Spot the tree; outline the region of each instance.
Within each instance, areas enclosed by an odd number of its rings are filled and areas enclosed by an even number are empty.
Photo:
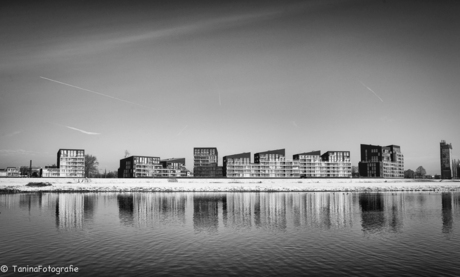
[[[89,154],[85,155],[85,176],[87,177],[91,177],[96,174],[98,174],[98,170],[97,168],[98,164],[96,156],[88,155]]]
[[[424,178],[424,177],[426,174],[426,170],[421,166],[420,166],[416,169],[415,174],[417,177],[418,178]]]
[[[358,166],[352,166],[352,177],[356,178],[359,177],[359,171]]]
[[[129,156],[130,154],[127,149],[126,151],[125,149],[125,158]]]
[[[415,172],[413,170],[409,169],[405,171],[404,172],[404,178],[414,178],[415,174]]]

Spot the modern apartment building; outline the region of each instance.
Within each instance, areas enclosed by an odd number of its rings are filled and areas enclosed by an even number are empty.
[[[251,177],[252,166],[251,165],[251,155],[250,152],[248,152],[237,154],[225,156],[223,158],[223,176],[230,177]]]
[[[280,149],[276,150],[272,150],[254,154],[254,163],[250,163],[250,153],[244,153],[233,155],[225,156],[223,160],[225,176],[228,178],[237,177],[250,177],[255,178],[278,177],[299,177],[299,163],[295,161],[285,159],[285,149]]]
[[[351,168],[350,151],[327,151],[322,156],[320,151],[313,151],[293,155],[293,159],[299,162],[299,173],[301,177],[311,178],[320,177],[334,178],[345,177],[350,178],[352,173]]]
[[[195,147],[194,150],[194,168],[193,173],[194,177],[223,177],[223,168],[218,166],[218,153],[217,148],[213,147]]]
[[[57,156],[57,166],[59,169],[59,177],[85,177],[85,154],[83,149],[59,149]]]
[[[361,160],[359,163],[359,172],[361,177],[369,177],[392,178],[404,178],[404,157],[399,146],[394,145],[384,146],[371,145],[361,144]]]
[[[139,178],[160,177],[160,172],[163,167],[160,163],[160,157],[140,156],[132,156],[120,160],[120,166],[118,170],[118,178]]]
[[[162,165],[161,176],[164,177],[191,177],[192,173],[188,170],[186,169],[185,164],[185,158],[172,158],[170,159],[164,159],[160,161],[161,165]]]
[[[440,154],[441,174],[441,179],[452,179],[452,162],[451,158],[452,150],[452,145],[445,142],[445,140],[442,140],[440,144]]]

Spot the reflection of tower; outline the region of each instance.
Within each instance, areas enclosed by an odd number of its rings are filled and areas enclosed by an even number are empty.
[[[96,196],[94,195],[84,195],[84,208],[83,206],[84,212],[84,219],[87,220],[92,220],[93,218],[95,207]]]
[[[404,201],[403,195],[399,194],[394,194],[396,195],[391,194],[384,198],[384,206],[386,210],[387,221],[389,225],[391,231],[396,232],[400,232],[402,228],[403,224],[402,219],[403,219],[403,215]]]
[[[446,193],[442,193],[442,219],[443,225],[442,232],[445,233],[451,233],[452,231],[453,220],[452,213],[452,194],[448,192]]]
[[[218,226],[218,203],[221,197],[207,196],[200,195],[200,196],[193,196],[194,206],[194,211],[193,218],[194,226],[195,230],[200,231],[206,230],[210,232],[217,232]]]
[[[385,222],[384,211],[384,205],[383,198],[382,194],[378,193],[360,193],[359,196],[359,204],[361,208],[362,214],[361,212],[362,218],[362,225],[363,231],[374,232],[381,230],[383,227]]]
[[[67,229],[82,228],[83,224],[84,215],[83,211],[84,209],[84,197],[80,194],[59,194],[56,204],[56,222],[57,228],[62,229]]]
[[[117,196],[117,201],[119,209],[119,217],[121,222],[127,225],[132,225],[133,223],[134,202],[134,198],[133,195],[124,195],[122,194]]]

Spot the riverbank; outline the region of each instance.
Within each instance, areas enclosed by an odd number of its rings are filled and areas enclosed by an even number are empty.
[[[0,192],[8,193],[21,192],[180,192],[262,192],[293,192],[300,191],[307,192],[318,191],[371,192],[394,191],[460,191],[460,180],[434,180],[400,179],[304,179],[211,179],[189,178],[167,179],[95,179],[73,178],[0,178]]]

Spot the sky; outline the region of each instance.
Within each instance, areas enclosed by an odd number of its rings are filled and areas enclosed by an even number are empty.
[[[35,167],[55,164],[59,148],[80,149],[98,158],[100,170],[115,171],[125,154],[171,158],[185,157],[187,169],[193,169],[193,147],[218,147],[220,165],[223,156],[245,152],[253,153],[285,148],[287,157],[306,151],[351,151],[352,165],[357,165],[360,158],[360,144],[399,145],[405,159],[405,169],[425,168],[428,174],[440,174],[440,140],[453,144],[452,158],[460,159],[460,54],[460,1],[387,0],[224,1],[0,1],[0,168],[28,165],[31,159]]]

